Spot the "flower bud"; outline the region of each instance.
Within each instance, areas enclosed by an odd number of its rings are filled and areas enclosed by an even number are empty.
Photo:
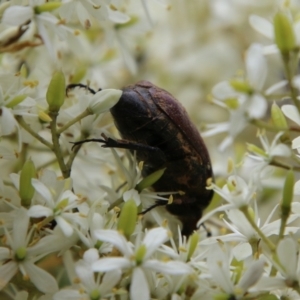
[[[27,95],[23,94],[19,95],[18,95],[15,97],[10,101],[6,105],[7,108],[12,108],[21,103],[21,102],[27,98]]]
[[[227,164],[227,172],[228,174],[232,173],[235,167],[234,164],[233,160],[230,158],[229,157]]]
[[[60,7],[63,4],[60,2],[46,2],[46,3],[34,7],[34,10],[36,14],[40,14],[40,13],[52,11]]]
[[[34,165],[31,159],[28,159],[24,164],[20,174],[19,185],[19,192],[21,200],[21,205],[25,207],[26,207],[30,206],[32,197],[33,197],[35,190],[31,183],[31,179],[36,177],[36,170]]]
[[[90,101],[88,108],[89,111],[93,114],[98,114],[106,112],[118,102],[123,92],[121,90],[113,89],[106,89],[98,92],[94,95]]]
[[[252,152],[260,156],[265,157],[267,158],[268,156],[264,150],[257,146],[253,144],[247,143],[247,148],[249,152]]]
[[[161,178],[164,173],[164,171],[167,169],[165,168],[158,170],[152,173],[146,177],[140,182],[137,184],[136,189],[137,190],[140,192],[144,189],[151,186]]]
[[[66,90],[65,79],[64,74],[60,71],[56,72],[55,72],[50,82],[47,92],[46,96],[47,102],[49,106],[49,111],[54,112],[58,112],[61,106],[63,105],[65,97],[65,88]]]
[[[137,250],[135,254],[136,263],[138,264],[138,265],[142,263],[144,258],[147,251],[146,251],[147,249],[145,245],[143,243]]]
[[[99,290],[95,288],[96,289],[92,290],[89,294],[89,296],[91,300],[96,299],[101,299],[101,295]]]
[[[88,69],[84,66],[80,66],[82,67],[77,68],[74,73],[74,75],[73,73],[70,79],[70,83],[80,83],[83,79],[86,74],[87,70]]]
[[[234,110],[238,108],[239,108],[239,102],[237,98],[228,98],[224,100],[224,102],[228,108]]]
[[[127,239],[129,239],[132,233],[134,232],[136,224],[137,216],[137,207],[134,200],[128,200],[124,205],[121,211],[120,216],[118,222],[117,229],[122,232]]]
[[[189,241],[189,246],[187,258],[187,261],[189,261],[197,247],[199,240],[199,235],[195,232],[190,236]]]
[[[20,74],[22,78],[27,78],[28,76],[29,71],[25,63],[24,62],[21,66],[20,70]]]
[[[281,130],[286,129],[288,129],[288,125],[286,121],[285,117],[278,105],[275,103],[274,102],[271,108],[271,114],[272,120],[275,126],[276,127]]]
[[[274,20],[275,42],[277,46],[281,52],[287,52],[293,50],[296,46],[296,40],[294,31],[290,19],[284,13],[280,12],[279,12],[275,15]]]
[[[0,35],[0,45],[1,45],[5,46],[10,44],[12,40],[16,38],[17,35],[18,37],[19,31],[19,27],[17,26],[11,26],[11,27],[4,29],[1,30]]]
[[[41,121],[46,123],[50,123],[52,120],[52,119],[46,112],[41,110],[41,111],[38,112],[38,116]]]
[[[214,295],[213,300],[228,300],[232,299],[232,295],[227,294],[223,293],[225,294],[220,294]]]
[[[283,190],[283,199],[281,205],[282,213],[289,213],[289,212],[291,208],[291,203],[293,199],[294,183],[294,174],[292,170],[288,170]]]
[[[25,247],[21,247],[17,249],[15,253],[15,258],[19,261],[25,260],[23,259],[26,257],[27,253],[27,249]]]
[[[230,83],[231,87],[238,92],[242,93],[251,94],[253,93],[253,89],[252,88],[247,82],[240,80],[231,80]]]
[[[275,295],[271,294],[267,294],[269,295],[262,295],[257,297],[257,300],[278,300],[278,299]]]

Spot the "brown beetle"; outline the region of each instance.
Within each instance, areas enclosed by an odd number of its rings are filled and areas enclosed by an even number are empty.
[[[197,222],[201,218],[202,212],[209,204],[214,192],[206,189],[208,179],[213,177],[211,162],[207,149],[197,129],[191,121],[184,108],[171,94],[147,81],[141,81],[133,85],[128,86],[123,89],[123,93],[119,101],[110,111],[114,119],[116,126],[124,140],[114,140],[110,138],[103,140],[92,139],[78,142],[75,145],[90,141],[104,142],[103,147],[115,147],[136,150],[138,161],[145,161],[142,176],[146,176],[161,168],[166,168],[164,175],[152,186],[156,192],[181,191],[185,194],[174,194],[172,203],[167,206],[165,201],[159,201],[145,211],[148,211],[158,205],[166,205],[166,210],[179,218],[183,225],[182,234],[188,236],[197,228]]]

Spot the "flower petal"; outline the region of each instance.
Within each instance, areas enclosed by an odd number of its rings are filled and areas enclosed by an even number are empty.
[[[254,29],[268,38],[272,40],[274,39],[274,31],[272,23],[265,19],[256,15],[251,15],[249,18],[249,22],[250,24]]]
[[[245,63],[246,65],[247,75],[250,85],[259,91],[262,89],[266,79],[268,69],[266,60],[263,54],[263,47],[259,44],[255,43],[250,46],[247,52],[246,57]]]
[[[36,218],[44,217],[48,217],[52,215],[53,215],[53,210],[50,209],[50,208],[40,205],[35,205],[31,207],[30,207],[28,211],[28,215],[31,217]]]
[[[31,281],[39,290],[45,293],[53,293],[57,291],[58,291],[58,285],[54,277],[47,272],[31,263],[32,262],[24,262],[23,264],[25,269],[28,274]]]
[[[295,106],[293,105],[283,105],[281,108],[281,109],[285,116],[293,121],[297,124],[300,125],[300,116],[299,112]]]
[[[292,140],[292,149],[295,149],[300,148],[300,136]]]
[[[17,273],[18,267],[17,263],[13,261],[11,261],[7,263],[0,266],[0,290],[2,290],[14,275]]]
[[[251,98],[250,104],[248,107],[248,114],[250,118],[263,118],[267,110],[268,105],[266,100],[262,95],[258,94],[254,94]]]
[[[26,240],[29,223],[29,218],[27,210],[25,208],[21,207],[21,208],[17,210],[13,224],[13,230],[12,234],[13,244],[12,246],[14,250],[18,249],[20,247],[26,247]]]
[[[52,196],[48,188],[45,184],[38,180],[34,178],[32,178],[31,182],[36,191],[47,201],[48,206],[51,206],[49,207],[54,208],[54,204],[53,201]]]
[[[83,256],[84,261],[88,263],[89,264],[91,264],[99,259],[99,253],[97,249],[93,248],[90,249],[86,251],[85,252]]]
[[[95,237],[101,241],[107,242],[110,243],[120,250],[125,256],[131,256],[133,253],[132,249],[129,246],[124,236],[114,230],[96,230],[94,233]]]
[[[131,281],[130,290],[130,299],[134,300],[149,299],[150,299],[150,293],[148,283],[146,279],[145,275],[142,269],[140,268],[135,268],[133,272]]]
[[[154,251],[161,245],[166,241],[168,240],[168,231],[165,229],[161,227],[160,227],[149,230],[147,233],[143,241],[143,243],[146,247],[147,249],[147,253],[145,258],[151,256]]]
[[[166,274],[179,275],[192,273],[192,268],[188,265],[182,262],[178,261],[172,261],[164,262],[156,260],[148,260],[142,265],[146,268],[148,268],[154,270],[154,271]]]
[[[121,270],[116,270],[108,272],[105,273],[101,283],[100,289],[101,289],[102,294],[105,294],[111,291],[119,281],[122,273]]]
[[[291,279],[296,280],[297,256],[297,246],[295,242],[292,238],[286,238],[282,240],[281,240],[277,248],[277,254],[281,264],[284,268],[290,280]]]
[[[242,277],[237,285],[244,290],[245,293],[251,286],[252,286],[261,278],[264,268],[264,261],[262,260],[258,260],[253,263],[250,266],[242,276]]]
[[[9,7],[4,11],[2,19],[2,22],[8,25],[14,25],[19,26],[26,23],[27,21],[32,19],[34,14],[33,11],[32,7],[28,6],[21,6],[15,5]]]
[[[16,121],[10,109],[7,108],[3,106],[2,108],[1,106],[1,115],[0,119],[1,123],[0,122],[2,134],[4,135],[8,135],[14,132],[15,128],[17,125]]]
[[[128,259],[121,257],[116,257],[112,258],[102,258],[100,259],[92,265],[92,269],[97,272],[105,272],[122,269],[125,268],[129,268],[131,265],[130,261]]]
[[[68,237],[72,235],[74,230],[70,223],[68,222],[63,218],[59,216],[56,216],[55,218],[55,222],[56,221],[58,226],[60,227],[64,234]]]
[[[129,21],[130,19],[131,18],[127,15],[121,12],[116,10],[112,10],[109,5],[106,5],[107,10],[108,14],[108,18],[112,21],[116,23],[125,23]]]

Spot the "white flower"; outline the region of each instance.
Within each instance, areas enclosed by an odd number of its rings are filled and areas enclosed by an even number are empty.
[[[265,134],[259,134],[259,138],[262,145],[263,149],[251,144],[248,144],[248,150],[254,154],[248,154],[249,158],[255,161],[255,165],[253,166],[252,171],[251,178],[257,182],[257,186],[261,185],[262,178],[266,179],[268,174],[268,170],[266,168],[274,158],[278,156],[281,157],[291,157],[291,150],[288,146],[284,144],[279,142],[280,138],[283,134],[283,132],[279,132],[273,139],[273,140],[270,144]]]
[[[9,7],[3,12],[2,23],[13,26],[20,26],[28,22],[32,23],[36,26],[33,26],[36,31],[31,32],[31,39],[34,40],[36,35],[39,34],[49,53],[53,60],[57,62],[56,43],[55,43],[57,36],[61,41],[68,40],[70,44],[76,41],[72,29],[67,27],[61,23],[59,19],[49,12],[35,13],[35,6],[38,6],[40,3],[36,0],[29,2],[30,6],[25,6],[13,5]]]
[[[132,269],[132,274],[130,290],[130,299],[136,300],[143,299],[150,299],[150,294],[149,283],[146,274],[150,271],[159,272],[165,274],[179,275],[192,273],[192,269],[187,265],[181,262],[171,261],[164,262],[151,258],[154,253],[164,242],[168,240],[168,233],[166,229],[160,228],[156,228],[148,231],[142,241],[134,247],[124,238],[124,236],[113,230],[99,230],[95,234],[99,240],[108,242],[114,245],[125,257],[114,257],[100,259],[93,264],[93,271],[106,272],[121,269]]]
[[[106,4],[111,1],[98,0],[90,1],[78,0],[73,1],[64,3],[59,9],[60,16],[68,22],[73,22],[78,20],[84,28],[88,28],[95,22],[99,22],[100,24],[105,20],[109,20],[116,23],[125,23],[130,20],[129,16],[123,13],[114,6],[114,10],[110,5]]]
[[[232,175],[228,177],[227,182],[221,190],[216,184],[212,183],[211,185],[212,189],[224,199],[229,203],[212,210],[198,221],[197,226],[200,226],[203,222],[211,217],[215,213],[220,211],[229,210],[235,208],[240,208],[249,205],[250,201],[254,198],[256,189],[256,187],[250,179],[248,184],[240,177],[236,175]]]
[[[276,250],[277,254],[277,258],[275,259],[271,256],[266,256],[272,264],[279,272],[276,277],[266,277],[262,279],[261,283],[258,287],[259,290],[263,289],[271,291],[275,291],[275,294],[284,295],[289,294],[287,289],[294,286],[298,286],[300,278],[300,267],[299,250],[299,246],[297,242],[293,239],[293,236],[289,237],[286,237],[282,240],[279,243]],[[297,298],[292,297],[291,299],[299,299],[299,293]]]
[[[236,277],[231,273],[230,262],[232,259],[232,257],[229,250],[218,244],[211,248],[209,252],[207,260],[207,266],[211,275],[213,280],[219,288],[227,294],[232,296],[233,294],[235,299],[243,299],[243,297],[250,287],[254,285],[258,282],[262,275],[264,270],[264,260],[253,260],[250,265],[247,265],[247,269],[245,270],[237,283],[236,283],[231,279]]]
[[[22,137],[19,124],[15,119],[15,116],[38,116],[33,110],[37,102],[28,96],[31,92],[28,87],[21,87],[21,81],[19,77],[15,76],[10,76],[13,74],[4,74],[0,74],[0,112],[1,110],[0,119],[0,136],[5,136],[11,134],[17,129],[18,135],[18,152],[21,151]],[[7,78],[11,79],[7,82]]]
[[[245,62],[246,73],[247,73],[246,79],[240,79],[222,82],[216,85],[213,89],[214,102],[222,107],[227,108],[230,114],[229,121],[225,123],[213,124],[207,126],[212,128],[203,134],[203,136],[210,136],[217,133],[228,132],[229,136],[221,143],[220,148],[221,151],[233,142],[233,140],[246,126],[249,118],[260,118],[265,115],[267,107],[267,102],[262,94],[262,90],[266,79],[267,71],[267,64],[262,52],[262,46],[259,44],[252,44],[248,50],[246,55]]]
[[[88,250],[84,253],[83,259],[78,261],[75,266],[76,273],[80,280],[79,286],[74,286],[74,288],[68,288],[60,291],[56,293],[53,297],[54,300],[59,300],[70,299],[71,296],[73,300],[74,299],[83,300],[98,299],[103,297],[109,297],[109,294],[112,294],[112,290],[114,286],[118,283],[121,277],[121,270],[116,270],[105,273],[101,279],[99,274],[97,274],[96,277],[92,268],[92,264],[99,259],[99,255],[97,250],[92,248]]]
[[[123,198],[126,203],[129,200],[133,199],[138,207],[141,203],[140,195],[139,195],[138,191],[134,189],[131,189],[127,191],[123,194]]]
[[[283,105],[281,108],[282,111],[286,117],[290,119],[298,125],[300,126],[300,115],[298,109],[293,105]]]
[[[236,242],[237,244],[232,248],[233,254],[238,261],[241,261],[253,255],[251,244],[256,243],[261,239],[257,232],[252,226],[241,211],[237,209],[229,209],[231,210],[225,211],[228,221],[224,217],[223,220],[227,228],[232,232],[225,235],[211,237],[200,242],[200,245],[206,246],[209,248],[216,244],[220,240],[224,242]],[[257,208],[255,205],[254,220],[255,222],[265,236],[268,237],[272,235],[278,234],[280,228],[281,220],[279,219],[271,222],[271,220],[274,216],[275,212],[279,206],[277,204],[272,210],[266,220],[262,225],[259,217],[259,213]],[[287,234],[294,233],[298,230],[297,227],[286,227],[285,232],[286,236]],[[287,225],[299,218],[295,211],[295,214],[291,214],[287,221]]]
[[[285,116],[290,119],[294,122],[299,126],[300,126],[300,115],[298,109],[293,105],[283,105],[281,108]],[[300,137],[298,137],[292,140],[292,149],[297,149],[297,150],[300,154]]]
[[[268,20],[259,16],[255,15],[251,15],[249,18],[250,25],[257,31],[266,37],[270,40],[274,42],[275,37],[274,32],[274,27],[272,23]],[[295,19],[293,26],[293,30],[294,32],[296,37],[296,41],[297,45],[300,45],[300,35],[299,33],[300,23],[298,19]],[[264,52],[265,54],[269,54],[278,53],[279,51],[276,44],[271,44],[269,45],[264,47]],[[292,15],[291,13],[290,16]]]
[[[277,253],[281,266],[277,266],[280,270],[280,271],[287,281],[292,285],[293,281],[299,282],[300,276],[300,270],[299,249],[299,245],[291,237],[287,237],[279,242],[277,249]]]
[[[28,246],[31,236],[31,232],[28,233],[29,219],[26,209],[21,208],[16,211],[16,213],[13,224],[12,233],[6,232],[7,241],[8,247],[0,247],[0,259],[2,262],[0,269],[0,289],[3,289],[10,280],[17,272],[19,270],[25,278],[29,279],[39,290],[45,293],[52,293],[58,290],[58,286],[56,280],[48,273],[35,265],[35,262],[51,252],[48,248],[52,241],[41,239],[39,243],[32,247]]]
[[[42,197],[44,201],[44,205],[35,205],[31,206],[28,212],[29,216],[34,218],[47,217],[53,217],[59,226],[66,236],[70,236],[73,234],[74,228],[73,229],[74,224],[78,224],[81,228],[86,228],[86,218],[84,218],[78,213],[73,212],[71,209],[78,208],[79,204],[77,196],[73,194],[70,190],[65,190],[60,187],[59,186],[57,190],[53,190],[47,187],[45,184],[38,180],[33,178],[31,183],[36,190]]]
[[[129,162],[129,166],[125,164],[116,150],[112,148],[112,153],[115,159],[117,165],[123,175],[126,179],[126,190],[122,196],[125,202],[133,198],[137,206],[141,204],[146,210],[149,206],[153,205],[155,200],[164,200],[167,204],[168,199],[162,196],[166,195],[170,195],[172,192],[177,193],[173,191],[160,193],[159,197],[156,192],[148,191],[146,188],[139,192],[136,188],[139,182],[142,181],[142,169],[137,161],[136,154],[128,156]],[[119,198],[115,192],[111,189],[107,187],[101,187],[111,195],[110,199]]]
[[[112,250],[112,246],[107,244],[108,243],[98,243],[100,242],[96,236],[95,237],[95,233],[97,230],[104,229],[105,221],[104,217],[92,209],[91,208],[88,217],[88,227],[85,231],[81,229],[75,228],[81,240],[85,245],[88,248],[98,248],[99,252],[102,253],[106,253],[111,251]]]
[[[268,164],[272,159],[273,157],[278,156],[289,157],[291,154],[290,148],[286,145],[282,143],[278,143],[279,140],[283,133],[279,132],[274,138],[270,145],[269,142],[265,134],[259,134],[259,138],[261,143],[263,147],[263,153],[255,152],[253,152],[257,155],[251,157],[260,161],[266,161]]]

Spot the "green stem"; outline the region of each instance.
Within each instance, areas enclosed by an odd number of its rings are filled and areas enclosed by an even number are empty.
[[[270,165],[282,168],[288,170],[293,169],[295,171],[300,171],[300,167],[298,166],[293,166],[286,164],[283,163],[276,160],[277,159],[272,159],[270,163],[268,164]]]
[[[41,165],[38,166],[38,170],[44,169],[56,163],[58,161],[56,160],[58,159],[54,158],[50,160]],[[65,157],[69,154],[67,152],[62,155]]]
[[[252,217],[249,213],[248,206],[242,206],[244,207],[240,207],[240,211],[243,212],[244,215],[248,221],[254,229],[258,234],[264,243],[268,246],[272,253],[275,253],[276,247],[264,234],[257,225],[254,221]]]
[[[22,116],[16,116],[16,120],[17,120],[21,127],[29,133],[39,141],[50,149],[53,150],[53,145],[43,138],[37,133],[32,129],[31,128],[25,121]]]
[[[288,129],[284,128],[280,128],[273,126],[275,125],[269,124],[267,123],[258,119],[252,119],[248,122],[253,125],[261,129],[265,129],[269,131],[275,132],[284,131],[288,132],[289,131],[296,132],[300,132],[300,127],[298,126],[290,126]]]
[[[122,197],[118,199],[108,207],[108,211],[112,210],[114,207],[119,205],[123,202],[123,198]]]
[[[71,172],[69,168],[67,168],[66,163],[65,165],[63,154],[62,154],[59,142],[59,138],[60,134],[57,133],[57,120],[58,112],[49,112],[49,114],[52,120],[50,123],[50,127],[52,136],[53,148],[53,152],[54,152],[61,170],[62,174],[64,178],[69,178]]]
[[[82,119],[92,114],[87,108],[85,111],[84,111],[76,117],[57,130],[57,134],[61,134],[63,132],[71,126]]]
[[[66,164],[67,168],[71,170],[72,165],[75,158],[77,154],[81,148],[82,144],[79,145],[75,147],[74,148],[71,152],[68,160]],[[78,139],[81,140],[85,139],[85,138],[82,134],[81,137]]]
[[[279,241],[284,237],[284,233],[286,226],[288,218],[290,214],[290,209],[289,212],[287,214],[283,212],[281,218],[281,223],[279,233],[278,239]]]
[[[273,126],[275,125],[269,124],[267,123],[258,119],[251,119],[250,122],[250,124],[252,124],[261,129],[265,129],[269,131],[276,132],[283,131],[287,131],[287,129],[285,128],[280,128]]]
[[[291,57],[291,53],[287,52],[289,53],[281,53],[282,58],[284,66],[286,78],[287,78],[288,84],[290,88],[292,101],[293,101],[299,112],[300,112],[300,103],[298,99],[297,100],[298,93],[297,89],[293,86],[293,82],[292,82],[294,74],[294,73],[291,69],[290,59]]]
[[[272,256],[272,257],[277,264],[282,267],[279,261],[278,257],[276,253],[276,246],[267,238],[254,221],[254,220],[250,214],[249,213],[248,206],[244,206],[240,208],[246,218],[251,225],[258,234],[262,240],[269,248],[271,252]],[[274,277],[276,275],[277,271],[275,267],[273,265],[271,273]]]

